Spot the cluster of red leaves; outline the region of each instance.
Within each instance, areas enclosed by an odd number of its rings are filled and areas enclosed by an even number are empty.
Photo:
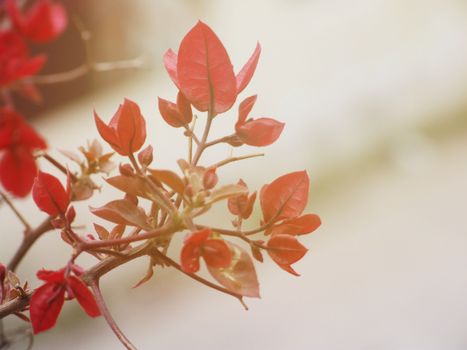
[[[69,300],[76,299],[86,313],[91,317],[95,317],[100,316],[100,311],[97,305],[93,294],[79,277],[83,271],[80,267],[73,264],[70,265],[57,271],[42,270],[38,271],[37,276],[39,279],[45,282],[41,287],[37,288],[31,298],[30,307],[30,316],[34,334],[44,331],[53,327],[59,315],[65,300]]]
[[[1,154],[0,163],[0,181],[5,188],[17,196],[22,197],[27,195],[30,191],[37,172],[37,165],[33,153],[35,150],[46,149],[46,144],[42,137],[30,126],[26,122],[23,117],[16,112],[9,108],[5,107],[0,109],[0,150]]]
[[[62,5],[48,0],[37,0],[23,12],[19,9],[17,0],[6,0],[0,7],[4,6],[9,22],[0,29],[0,87],[7,95],[12,91],[16,90],[34,101],[41,100],[40,92],[26,79],[39,73],[48,58],[44,55],[31,56],[26,42],[39,43],[46,43],[57,38],[66,28],[68,20],[66,12]],[[37,172],[37,166],[33,157],[33,151],[37,149],[43,149],[47,146],[42,139],[24,120],[17,112],[13,111],[13,106],[8,106],[10,108],[2,107],[0,111],[0,181],[4,188],[15,196],[23,197],[30,193],[34,177]]]
[[[247,62],[236,75],[228,54],[222,43],[213,31],[204,23],[200,21],[189,32],[182,41],[177,54],[170,48],[164,55],[164,64],[173,82],[179,90],[176,104],[159,97],[159,110],[164,120],[173,127],[187,126],[192,120],[192,112],[191,105],[201,112],[207,111],[214,116],[229,111],[234,104],[238,96],[248,85],[256,69],[260,54],[261,48],[259,44]],[[244,144],[255,146],[268,146],[278,139],[285,125],[271,118],[247,119],[256,99],[256,95],[247,98],[240,104],[238,121],[235,127],[236,134],[231,138],[231,144],[237,146]]]

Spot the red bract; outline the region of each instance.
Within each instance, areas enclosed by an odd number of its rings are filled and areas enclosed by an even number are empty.
[[[230,109],[236,100],[237,93],[236,80],[232,65],[226,50],[221,42],[214,32],[204,23],[199,21],[182,40],[177,57],[173,51],[168,51],[165,56],[165,65],[171,77],[182,92],[194,107],[200,111],[209,111],[214,114],[222,113]],[[173,68],[176,61],[177,63],[176,73]]]
[[[190,103],[183,94],[184,93],[179,92],[177,96],[177,104],[161,98],[158,99],[158,104],[159,110],[164,120],[170,125],[174,127],[180,127],[189,124],[192,120],[193,115],[191,105]]]
[[[46,143],[38,133],[26,123],[22,116],[8,108],[2,108],[0,111],[0,181],[4,188],[13,194],[19,197],[24,197],[29,193],[32,187],[34,179],[37,173],[37,167],[32,151],[46,148]]]
[[[65,300],[65,289],[61,284],[53,283],[47,283],[35,290],[35,291],[31,298],[30,305],[30,316],[34,334],[37,334],[51,328],[55,325]]]
[[[236,76],[237,90],[238,94],[243,91],[250,81],[256,69],[259,58],[261,51],[261,47],[258,42],[255,50],[252,55],[247,62]]]
[[[288,272],[297,276],[299,275],[290,265],[298,261],[306,254],[307,250],[294,236],[283,234],[278,234],[271,237],[267,244],[268,249],[268,253],[273,260],[283,269]]]
[[[49,0],[36,0],[33,6],[23,13],[22,14],[18,7],[17,0],[6,0],[6,8],[10,17],[16,28],[23,36],[32,41],[38,43],[44,43],[55,39],[66,29],[68,22],[67,14],[65,9],[61,4],[53,2]]]
[[[9,30],[0,31],[0,87],[8,85],[20,79],[32,76],[36,74],[41,70],[45,63],[46,57],[42,55],[40,56],[30,57],[29,52],[21,37],[17,34]]]
[[[285,124],[277,121],[271,118],[263,118],[247,120],[248,115],[253,107],[257,97],[258,96],[254,95],[245,99],[239,106],[239,113],[238,120],[235,127],[237,135],[242,142],[248,145],[260,147],[267,146],[273,143],[278,139],[282,132]]]
[[[66,282],[71,290],[73,295],[86,313],[91,317],[97,317],[101,314],[98,306],[92,293],[85,284],[82,280],[75,276],[70,276],[66,278]]]
[[[123,104],[120,106],[108,125],[105,124],[99,117],[95,111],[94,113],[95,121],[99,133],[104,140],[118,153],[123,156],[127,156],[136,152],[143,146],[146,138],[146,126],[144,117],[143,117],[137,104],[129,99],[125,99]]]
[[[305,170],[284,175],[278,178],[270,184],[263,186],[260,195],[261,206],[265,223],[274,222],[279,220],[292,218],[300,215],[305,208],[308,200],[309,182],[309,178]]]
[[[69,299],[76,298],[83,309],[90,317],[96,317],[100,315],[99,307],[97,305],[94,296],[83,281],[75,276],[71,275],[72,271],[74,273],[80,272],[82,269],[76,265],[72,265],[67,269],[64,268],[56,271],[44,270],[40,270],[37,274],[38,278],[46,282],[44,285],[35,290],[31,298],[30,307],[30,313],[34,334],[50,329],[54,326],[59,315],[65,300],[65,294],[67,294]]]
[[[40,171],[34,182],[32,193],[34,201],[39,208],[41,210],[52,216],[65,215],[67,209],[70,203],[71,196],[70,189],[66,190],[57,178],[49,174]]]
[[[224,268],[229,266],[232,259],[232,255],[230,249],[223,239],[209,238],[212,234],[211,229],[205,229],[194,232],[187,237],[184,242],[184,245],[181,252],[181,265],[184,271],[191,273],[194,273],[198,271],[200,267],[199,260],[202,255],[207,265],[214,268]]]

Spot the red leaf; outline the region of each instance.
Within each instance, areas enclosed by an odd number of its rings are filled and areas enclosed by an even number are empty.
[[[309,183],[309,178],[305,170],[288,174],[280,177],[275,180],[269,185],[265,185],[261,191],[260,198],[261,206],[263,213],[264,221],[267,223],[271,221],[279,221],[277,220],[292,218],[300,215],[306,207],[308,199]]]
[[[44,270],[39,270],[37,273],[37,277],[41,280],[51,283],[60,283],[64,282],[65,278],[65,269],[61,269],[57,271],[50,270],[46,270],[42,269]]]
[[[186,125],[184,118],[180,113],[177,105],[174,103],[159,97],[158,102],[159,111],[166,123],[173,127],[177,128]]]
[[[201,253],[207,265],[214,268],[226,268],[230,266],[232,258],[232,254],[229,247],[223,239],[207,239],[202,245]]]
[[[241,219],[247,219],[251,216],[256,198],[256,191],[251,195],[249,197],[247,193],[234,197],[228,199],[228,208],[230,212],[234,215],[243,217]],[[246,189],[247,187],[243,180],[239,180],[238,184],[244,186]]]
[[[49,174],[40,171],[33,184],[32,194],[34,201],[39,208],[40,209],[52,216],[64,215],[70,202],[70,193],[68,193],[57,178]]]
[[[170,77],[174,83],[177,87],[178,88],[179,86],[177,74],[177,59],[178,61],[177,55],[172,49],[168,49],[165,53],[163,57],[163,59],[164,65]]]
[[[121,200],[115,200],[110,202],[103,206],[98,208],[94,208],[90,207],[90,211],[95,215],[105,220],[115,223],[119,224],[139,227],[146,230],[151,230],[152,228],[148,223],[147,217],[143,210],[135,205],[134,203],[128,200],[125,199]]]
[[[180,89],[193,106],[200,111],[210,111],[215,114],[224,112],[230,109],[234,103],[237,95],[236,80],[230,59],[223,45],[214,32],[203,22],[199,21],[183,39],[179,49],[177,67],[178,80]]]
[[[152,189],[146,182],[144,179],[138,177],[132,176],[128,176],[121,175],[105,179],[106,182],[112,186],[128,194],[149,199],[151,198]]]
[[[185,124],[189,124],[192,120],[193,114],[190,102],[188,100],[180,90],[177,95],[177,106],[179,113],[182,118],[182,119]]]
[[[254,95],[247,98],[240,103],[239,108],[239,114],[237,124],[239,126],[244,124],[256,101],[257,99],[257,95]]]
[[[268,249],[268,253],[273,260],[282,268],[287,271],[295,275],[299,275],[289,266],[298,261],[306,254],[307,250],[294,236],[283,234],[276,234],[268,241],[267,245]]]
[[[25,197],[31,191],[35,177],[37,173],[37,167],[32,152],[23,147],[19,147],[12,150],[8,150],[0,157],[0,182],[6,190],[19,197]]]
[[[232,253],[232,258],[230,266],[226,268],[216,268],[208,265],[208,269],[211,275],[221,284],[229,290],[242,296],[259,298],[259,285],[254,265],[252,260],[246,251],[245,251],[240,247],[232,243],[228,243]]]
[[[85,312],[91,317],[96,317],[101,315],[99,308],[92,293],[88,288],[84,282],[75,276],[69,276],[67,279],[67,284],[68,284],[77,300]]]
[[[35,290],[31,298],[30,305],[30,316],[34,334],[36,334],[49,329],[54,326],[64,303],[65,291],[64,285],[53,283],[47,283]]]
[[[314,231],[321,225],[321,221],[319,216],[315,214],[308,214],[302,216],[286,220],[279,225],[273,227],[270,231],[271,234],[280,234],[297,235],[301,235],[310,233]]]
[[[146,138],[146,128],[144,119],[137,104],[129,99],[125,99],[123,104],[119,106],[117,111],[112,118],[109,124],[107,125],[100,119],[96,112],[94,112],[95,121],[98,131],[101,136],[115,151],[121,155],[126,156],[138,151],[144,143]]]
[[[258,119],[251,120],[243,124],[236,126],[236,133],[238,136],[245,144],[253,146],[262,147],[267,146],[275,142],[279,137],[283,130],[285,124],[270,118],[260,118]]]
[[[243,67],[236,77],[237,92],[238,94],[243,91],[250,81],[255,71],[259,58],[261,51],[261,47],[258,42],[255,50],[252,55],[247,62]]]
[[[68,22],[68,18],[64,7],[58,3],[54,3],[49,0],[37,0],[31,8],[25,13],[21,14],[16,4],[16,0],[7,0],[7,10],[15,25],[22,35],[26,37],[30,40],[37,43],[44,43],[55,39],[66,29]]]
[[[161,182],[165,184],[173,190],[178,193],[183,194],[185,186],[185,185],[182,179],[174,172],[170,170],[154,169],[149,169],[149,171],[154,178]]]

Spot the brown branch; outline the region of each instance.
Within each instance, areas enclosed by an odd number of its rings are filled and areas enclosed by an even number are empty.
[[[112,330],[119,340],[124,345],[126,349],[131,350],[136,350],[136,348],[120,329],[110,313],[110,312],[106,304],[99,286],[99,280],[92,280],[89,284],[94,294],[95,299],[98,306],[102,314],[106,320]]]
[[[30,225],[26,219],[19,211],[14,205],[10,199],[6,194],[1,191],[0,190],[0,195],[5,203],[7,204],[21,222],[25,228],[25,231],[29,231],[31,230],[31,226]]]
[[[43,221],[38,227],[33,230],[26,231],[20,246],[15,253],[8,265],[8,270],[15,271],[19,264],[35,242],[41,235],[53,229],[51,222],[49,221],[53,218],[49,217]]]
[[[32,294],[32,292],[28,292],[25,296],[21,297],[19,297],[1,305],[0,306],[0,320],[9,315],[14,313],[23,311],[25,309],[29,306],[30,298]]]

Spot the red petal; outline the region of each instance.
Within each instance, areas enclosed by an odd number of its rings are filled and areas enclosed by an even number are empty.
[[[239,114],[237,124],[239,126],[245,123],[245,122],[255,103],[257,99],[257,95],[254,95],[247,98],[240,103],[239,108]]]
[[[67,278],[67,282],[77,300],[85,312],[91,317],[96,317],[101,315],[100,310],[96,302],[93,294],[88,288],[84,282],[75,276],[70,276]]]
[[[236,126],[236,132],[240,139],[246,144],[259,147],[267,146],[273,143],[278,139],[282,132],[285,124],[270,118],[261,118],[252,120],[242,125]]]
[[[45,64],[48,58],[44,55],[39,55],[32,58],[23,61],[21,65],[18,66],[15,72],[16,78],[17,79],[28,77],[36,74],[42,69]]]
[[[279,225],[272,228],[271,234],[278,234],[301,235],[310,233],[314,231],[321,225],[321,221],[319,216],[315,214],[308,214],[302,216],[285,221]]]
[[[34,179],[37,173],[37,167],[33,156],[30,150],[29,150],[24,147],[18,147],[11,150],[6,150],[0,160],[0,181],[5,189],[14,195],[20,197],[24,197],[29,194],[33,185]]]
[[[34,201],[39,208],[50,215],[55,216],[60,214],[64,215],[70,202],[70,196],[57,178],[49,174],[40,171],[34,182],[32,193]]]
[[[247,62],[243,67],[236,77],[237,92],[238,94],[243,91],[250,81],[255,71],[259,58],[261,51],[261,47],[258,42],[255,50],[252,55]]]
[[[179,112],[178,106],[174,103],[164,99],[158,97],[158,105],[160,113],[164,120],[170,125],[177,128],[185,125],[183,116]]]
[[[229,110],[236,100],[237,93],[235,77],[230,59],[223,45],[214,32],[203,22],[199,21],[184,38],[181,43],[178,55],[177,70],[180,89],[193,106],[201,111],[208,111],[210,108],[212,113],[217,114]]]
[[[184,244],[184,245],[181,251],[181,255],[180,260],[182,269],[186,272],[191,273],[195,273],[199,270],[200,266],[200,261],[199,263],[200,255],[200,247],[196,245],[192,244]]]
[[[278,234],[271,237],[267,244],[268,248],[268,253],[275,262],[282,268],[291,273],[296,274],[296,272],[289,266],[296,262],[302,258],[306,254],[307,250],[294,236],[283,234]]]
[[[309,178],[305,170],[284,175],[278,178],[270,184],[265,186],[261,191],[260,198],[261,206],[265,223],[282,219],[292,218],[300,215],[306,207],[308,199],[309,183]]]
[[[37,0],[33,6],[24,15],[20,28],[19,28],[22,34],[32,41],[38,43],[44,43],[55,39],[66,29],[68,22],[67,14],[64,7],[58,3],[53,3],[49,0]]]
[[[224,240],[220,239],[207,239],[202,245],[201,253],[207,265],[214,268],[226,268],[230,266],[232,258],[232,254],[230,249]]]
[[[47,283],[35,290],[31,298],[30,305],[30,316],[34,334],[36,334],[49,329],[54,326],[64,303],[65,289],[63,285],[52,283]]]
[[[177,59],[178,61],[177,55],[172,49],[168,49],[163,56],[163,59],[164,65],[170,77],[174,83],[177,87],[178,88],[179,86],[177,74]]]
[[[42,269],[44,270],[39,270],[37,273],[37,277],[41,280],[51,283],[59,283],[64,282],[65,278],[65,269],[61,269],[57,271],[47,270]]]

